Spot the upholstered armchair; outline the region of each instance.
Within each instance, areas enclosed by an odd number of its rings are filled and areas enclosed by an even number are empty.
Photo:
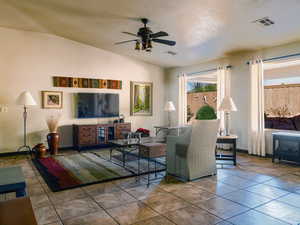
[[[219,120],[195,120],[191,128],[186,128],[182,135],[178,136],[167,136],[167,173],[171,175],[175,176],[183,180],[192,180],[206,176],[216,174],[215,148],[216,146],[218,128],[219,128]]]

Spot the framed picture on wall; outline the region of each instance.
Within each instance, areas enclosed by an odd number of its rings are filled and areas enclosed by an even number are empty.
[[[130,101],[130,114],[133,116],[152,116],[153,110],[153,102],[152,104],[153,98],[153,84],[150,82],[131,82],[130,89],[131,90],[130,95],[131,100]]]
[[[42,108],[49,109],[61,109],[63,105],[63,92],[59,91],[42,91]]]

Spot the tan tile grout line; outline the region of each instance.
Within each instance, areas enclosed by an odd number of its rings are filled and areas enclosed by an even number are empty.
[[[162,214],[154,209],[149,205],[146,203],[145,203],[141,200],[140,200],[136,197],[126,190],[126,188],[116,184],[117,186],[134,198],[139,202],[141,202],[141,203],[149,208],[158,214],[158,216],[161,216],[169,221],[174,224],[176,225],[178,224],[174,222],[167,217]],[[147,183],[143,184],[142,184],[135,186],[133,187],[136,187],[147,186]],[[153,219],[153,218],[157,216],[154,216],[154,217],[144,220],[138,221],[141,222]],[[159,189],[167,193],[169,193],[159,187],[157,188]],[[134,188],[132,187],[127,188],[129,189],[130,188]],[[140,179],[144,179],[143,177]],[[177,210],[172,210],[175,211]],[[172,211],[167,211],[170,212]],[[151,184],[150,185],[151,187]]]
[[[172,193],[174,192],[167,192],[170,194],[176,197],[177,198],[178,198],[197,208],[203,210],[209,214],[210,214],[217,217],[218,218],[222,220],[220,222],[224,221],[224,219],[220,217],[219,216],[212,213],[207,210],[202,208],[197,205],[195,204],[197,203],[193,203],[183,198],[181,198],[181,197],[174,194]],[[216,193],[215,195],[214,193],[211,194],[214,194],[214,197],[212,197],[208,199],[207,200],[217,197]],[[198,188],[201,190],[202,190],[204,189]],[[204,190],[204,191],[209,192],[205,190]],[[184,187],[181,188],[184,189]],[[211,193],[210,191],[209,193]],[[174,211],[176,211],[175,209]]]
[[[82,189],[82,190],[86,195],[87,193],[87,197],[88,196],[102,209],[103,209],[104,212],[114,220],[112,221],[114,221],[119,225],[121,224],[111,215],[110,214],[103,206],[100,205],[102,204],[100,204],[94,199],[92,195],[89,194],[86,190]]]

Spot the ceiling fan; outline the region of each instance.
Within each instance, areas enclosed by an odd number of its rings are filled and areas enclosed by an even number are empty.
[[[128,32],[122,32],[122,33],[130,35],[136,37],[136,39],[129,40],[115,43],[116,45],[131,42],[135,42],[135,50],[144,50],[150,53],[153,46],[152,47],[152,42],[154,42],[167,45],[172,46],[176,45],[176,43],[177,42],[169,40],[161,39],[158,38],[168,36],[168,33],[161,31],[155,33],[154,34],[148,26],[147,28],[147,23],[150,21],[146,18],[142,18],[141,21],[142,22],[144,26],[140,28],[136,34]]]

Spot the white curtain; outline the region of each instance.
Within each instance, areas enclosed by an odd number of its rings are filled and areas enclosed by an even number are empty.
[[[178,108],[178,125],[185,125],[187,122],[187,78],[185,74],[183,74],[179,76],[179,91]]]
[[[252,154],[262,156],[266,156],[265,146],[264,123],[264,86],[263,82],[264,76],[263,64],[262,60],[254,60],[250,62],[250,73],[251,77],[250,78],[250,106],[249,133],[248,150],[249,154]]]
[[[217,110],[225,96],[230,96],[230,69],[226,67],[219,67],[217,71]],[[222,112],[218,110],[217,112],[218,118],[220,121],[220,129],[223,130],[224,130],[225,126],[224,121],[224,112]]]

